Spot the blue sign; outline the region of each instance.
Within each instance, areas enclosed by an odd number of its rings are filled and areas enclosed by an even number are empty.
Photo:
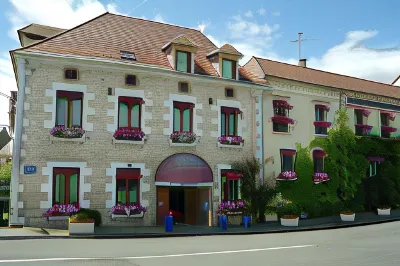
[[[35,174],[37,170],[36,166],[24,166],[24,172],[25,176],[27,174]]]

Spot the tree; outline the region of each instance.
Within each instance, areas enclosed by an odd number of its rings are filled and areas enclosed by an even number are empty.
[[[267,209],[268,205],[276,195],[277,193],[276,189],[269,186],[265,183],[260,184],[259,180],[259,176],[260,170],[262,166],[254,156],[233,164],[233,168],[238,171],[242,173],[241,184],[241,192],[242,196],[248,207],[248,210],[253,217],[258,217],[259,222],[265,222],[265,213]]]
[[[0,164],[0,179],[9,179],[7,180],[11,179],[11,175],[12,163],[10,162],[4,164]]]

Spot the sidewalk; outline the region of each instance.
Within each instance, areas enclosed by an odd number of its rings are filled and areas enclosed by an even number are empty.
[[[247,229],[240,226],[236,226],[228,225],[228,231],[223,231],[218,227],[193,226],[185,225],[174,225],[174,232],[168,233],[164,232],[164,226],[144,227],[128,227],[106,226],[96,227],[93,235],[77,235],[69,236],[67,230],[46,229],[25,227],[16,229],[0,228],[0,240],[29,239],[70,238],[145,238],[168,237],[198,236],[213,235],[233,235],[279,233],[333,229],[360,226],[390,222],[400,221],[400,210],[392,210],[390,216],[379,216],[374,213],[357,213],[355,222],[342,222],[339,216],[328,217],[312,219],[300,220],[298,227],[282,227],[278,221],[274,222],[268,222],[261,224],[253,224]]]

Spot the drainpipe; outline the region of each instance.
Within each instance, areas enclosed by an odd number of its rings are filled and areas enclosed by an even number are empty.
[[[20,224],[18,220],[18,192],[20,173],[20,166],[21,144],[22,135],[23,117],[24,104],[25,86],[25,59],[21,59],[17,59],[18,65],[17,69],[18,85],[18,90],[16,112],[16,118],[13,143],[12,166],[11,188],[10,209],[10,213],[9,226]]]

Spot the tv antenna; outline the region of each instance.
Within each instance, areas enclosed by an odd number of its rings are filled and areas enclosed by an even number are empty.
[[[289,42],[298,42],[298,51],[299,61],[301,58],[301,43],[302,41],[315,40],[319,40],[317,39],[303,39],[302,37],[303,33],[299,32],[301,33],[298,33],[298,38],[297,40],[293,40]]]

